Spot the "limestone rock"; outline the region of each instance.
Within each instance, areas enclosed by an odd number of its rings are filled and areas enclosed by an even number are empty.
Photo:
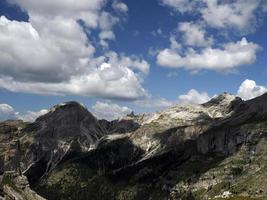
[[[31,186],[42,195],[49,199],[112,199],[116,200],[127,199],[197,199],[212,199],[216,197],[239,196],[267,197],[266,181],[267,157],[267,94],[248,101],[243,101],[239,98],[229,94],[224,93],[201,105],[176,105],[157,113],[140,115],[130,115],[114,121],[98,120],[79,103],[71,102],[55,106],[46,115],[39,117],[32,125],[21,122],[0,123],[0,155],[4,156],[5,170],[20,165]],[[28,188],[25,179],[16,179],[23,188]],[[16,140],[21,144],[19,149]],[[14,163],[11,158],[16,158]]]

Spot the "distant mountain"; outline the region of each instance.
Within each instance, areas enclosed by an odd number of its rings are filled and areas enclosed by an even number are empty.
[[[7,121],[0,123],[0,172],[2,179],[0,195],[7,199],[53,199],[94,200],[135,200],[181,199],[185,200],[220,199],[267,199],[267,94],[248,101],[243,101],[237,97],[224,93],[201,105],[176,105],[161,112],[149,115],[130,115],[114,121],[98,120],[81,104],[74,102],[68,102],[54,107],[46,114],[40,117],[33,123],[25,123],[21,121]]]

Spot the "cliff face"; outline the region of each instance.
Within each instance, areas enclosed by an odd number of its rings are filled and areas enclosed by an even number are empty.
[[[46,199],[42,197],[32,190],[31,189],[29,186],[29,183],[26,176],[20,175],[15,172],[8,171],[10,172],[7,172],[3,175],[0,176],[1,182],[1,188],[0,193],[2,197],[3,195],[3,199],[10,200],[44,200]]]
[[[33,189],[47,199],[174,199],[212,199],[232,196],[238,198],[267,197],[266,181],[267,175],[266,149],[267,141],[267,94],[249,101],[243,101],[239,98],[225,93],[202,105],[178,105],[153,115],[131,116],[110,122],[103,120],[99,121],[80,104],[72,102],[56,106],[47,114],[38,118],[33,124],[26,124],[22,122],[5,122],[0,124],[1,154],[4,159],[5,170],[21,168],[23,173],[27,176]]]
[[[84,107],[78,103],[74,102],[68,102],[54,107],[46,114],[40,117],[33,124],[26,124],[22,122],[13,121],[2,123],[0,127],[2,127],[2,135],[3,152],[2,156],[6,157],[5,162],[5,166],[6,170],[15,170],[19,164],[24,174],[30,177],[29,181],[34,182],[58,165],[65,156],[73,152],[86,152],[94,148],[97,144],[98,140],[106,134],[106,130],[101,126],[96,118]]]

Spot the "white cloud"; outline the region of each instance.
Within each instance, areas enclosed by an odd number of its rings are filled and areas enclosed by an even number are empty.
[[[95,96],[105,98],[128,99],[136,99],[147,96],[146,92],[140,84],[140,80],[136,74],[130,69],[126,67],[114,65],[114,66],[108,63],[103,63],[101,66],[90,73],[86,75],[76,76],[72,77],[69,81],[57,83],[28,82],[17,81],[10,77],[4,77],[0,78],[0,87],[15,92],[21,92],[39,94],[59,95],[63,95],[68,94],[73,95],[90,96],[88,97]]]
[[[99,17],[99,27],[103,30],[111,30],[114,25],[119,22],[119,18],[114,16],[107,12],[103,11],[103,13],[102,11]]]
[[[158,28],[156,32],[157,32],[158,35],[162,35],[163,33],[162,29],[160,28]]]
[[[190,15],[196,20],[189,22],[183,22],[178,24],[179,38],[172,35],[170,38],[170,47],[163,49],[161,49],[157,55],[157,64],[167,67],[174,68],[184,68],[196,72],[202,69],[217,71],[230,72],[236,71],[238,67],[251,64],[256,61],[256,52],[260,49],[259,45],[253,42],[248,42],[246,38],[242,38],[241,41],[223,42],[221,37],[215,38],[218,36],[227,36],[227,41],[229,41],[231,35],[235,35],[238,33],[245,35],[255,30],[264,16],[263,15],[265,3],[261,0],[249,1],[251,0],[234,0],[230,1],[212,0],[201,0],[197,1],[185,0],[159,0],[160,4],[171,8],[180,13]]]
[[[35,121],[35,119],[42,115],[46,114],[48,111],[49,110],[43,109],[41,110],[36,112],[32,111],[28,111],[24,114],[20,114],[19,112],[16,112],[12,106],[8,104],[0,104],[0,121],[9,120],[13,120],[18,119],[22,120],[26,122],[31,122]]]
[[[217,28],[233,28],[241,30],[245,30],[249,29],[254,28],[254,24],[256,20],[256,17],[255,12],[258,7],[259,9],[260,1],[261,0],[253,0],[255,1],[247,0],[242,0],[230,2],[220,2],[217,0],[205,0],[206,7],[205,8],[201,10],[201,13],[203,18],[207,24],[209,26]]]
[[[59,0],[55,1],[53,0],[49,0],[38,2],[34,0],[8,0],[8,2],[18,5],[26,11],[27,11],[30,16],[30,21],[39,16],[44,17],[49,20],[59,16],[65,19],[74,19],[76,20],[81,19],[86,22],[87,25],[91,27],[97,27],[99,24],[99,20],[100,20],[99,16],[103,7],[105,4],[105,0],[75,0],[77,1],[69,0]]]
[[[245,79],[247,80],[243,81],[238,90],[236,95],[240,97],[244,100],[249,100],[267,93],[267,87],[265,86],[257,85],[255,81],[253,80]],[[205,92],[198,92],[197,90],[193,89],[191,89],[188,93],[184,95],[180,95],[178,98],[178,103],[185,104],[201,104],[206,102],[210,100],[212,98]]]
[[[178,98],[179,103],[184,104],[201,104],[206,102],[210,100],[211,99],[208,94],[209,93],[203,92],[198,92],[197,90],[193,89],[192,89],[186,94],[182,95],[181,94]]]
[[[254,80],[250,80],[246,79],[240,86],[238,90],[237,95],[238,96],[245,100],[248,100],[254,98],[263,94],[267,92],[267,87],[265,86],[263,86],[257,85],[255,81]]]
[[[21,22],[8,20],[5,16],[0,17],[0,67],[1,75],[13,76],[19,79],[46,81],[60,81],[68,79],[73,75],[79,74],[84,71],[89,62],[89,58],[93,56],[94,51],[94,47],[89,44],[86,46],[87,39],[78,24],[73,20],[65,20],[58,18],[45,23],[45,19],[37,18],[43,23],[38,32],[29,22]]]
[[[240,97],[244,100],[249,100],[267,93],[267,86],[265,86],[257,85],[255,81],[253,80],[245,79],[247,80],[243,81],[238,90],[236,95]],[[191,89],[188,93],[184,95],[180,95],[178,98],[178,103],[185,104],[201,104],[206,102],[210,100],[212,98],[205,92],[198,92],[197,90],[193,89]],[[215,96],[214,94],[213,97]]]
[[[256,53],[259,49],[258,45],[252,42],[248,42],[245,37],[235,43],[230,42],[223,45],[222,48],[214,48],[208,47],[203,49],[199,52],[189,47],[187,51],[184,56],[177,51],[173,49],[165,49],[161,51],[157,56],[157,63],[162,66],[170,67],[175,68],[184,68],[192,70],[204,69],[215,70],[215,71],[232,70],[239,66],[246,65],[253,63],[256,59]]]
[[[112,120],[117,119],[128,114],[132,111],[131,109],[125,106],[123,106],[123,107],[113,103],[109,102],[103,102],[97,101],[95,105],[92,106],[93,113],[95,114],[98,119],[103,119]]]
[[[76,95],[101,97],[108,98],[134,99],[146,96],[146,92],[142,86],[142,82],[141,75],[149,72],[150,66],[146,61],[135,56],[128,56],[111,51],[107,51],[101,56],[95,57],[95,48],[90,41],[90,30],[97,28],[100,32],[99,39],[103,47],[108,48],[108,41],[115,39],[115,35],[112,30],[113,26],[119,22],[119,18],[103,10],[107,1],[101,0],[80,0],[73,2],[73,0],[55,1],[49,0],[38,3],[34,0],[9,0],[9,2],[17,4],[27,11],[29,15],[29,22],[21,22],[9,20],[3,16],[0,19],[0,87],[15,92],[24,92],[37,94],[58,95],[72,94]],[[77,20],[83,20],[86,25],[87,36]],[[118,75],[107,78],[104,74],[112,74],[120,72]],[[111,65],[104,69],[105,64]]]
[[[180,51],[182,49],[182,45],[178,43],[174,36],[172,35],[169,40],[170,40],[170,48],[174,50]]]
[[[209,46],[213,44],[213,38],[211,37],[206,38],[206,33],[202,26],[198,24],[194,24],[193,22],[183,22],[178,24],[178,30],[184,34],[183,37],[184,42],[186,45],[204,47]]]
[[[195,4],[196,2],[188,0],[159,0],[159,1],[162,5],[170,7],[177,11],[178,11],[182,13],[192,11],[192,10],[195,6]]]
[[[163,32],[161,28],[159,28],[155,31],[152,31],[151,34],[155,37],[159,36],[163,36]]]
[[[102,39],[105,40],[106,39],[110,40],[114,40],[115,38],[115,34],[111,31],[102,31],[99,36],[101,40]]]
[[[175,103],[171,101],[164,98],[150,98],[152,97],[142,100],[135,101],[135,104],[139,107],[144,108],[148,108],[159,109],[169,107],[173,105]]]
[[[144,74],[148,74],[150,69],[150,66],[148,62],[143,59],[141,59],[133,55],[129,57],[124,55],[118,55],[117,53],[113,52],[109,52],[105,54],[108,59],[110,64],[114,66],[121,66],[119,67],[126,66],[130,68],[130,69],[137,70],[143,73]]]
[[[109,30],[104,31],[100,32],[99,36],[100,40],[100,45],[105,48],[108,49],[109,47],[108,39],[109,40],[115,40],[115,33],[114,35],[113,31]]]
[[[13,107],[7,104],[0,104],[0,121],[2,121],[10,119],[16,119],[16,118],[18,114],[13,108]]]
[[[116,0],[114,1],[113,1],[112,5],[113,9],[119,12],[123,13],[127,13],[128,9],[127,5],[123,3]]]
[[[19,114],[17,118],[23,120],[25,122],[34,122],[38,117],[43,115],[49,112],[47,109],[43,109],[41,110],[36,112],[32,111],[27,111],[26,114],[20,115]]]
[[[206,25],[214,28],[223,29],[232,28],[238,30],[243,34],[254,30],[257,25],[257,14],[260,13],[261,7],[264,12],[265,2],[260,0],[235,0],[231,1],[209,0],[201,0],[197,1],[185,0],[159,0],[160,4],[164,6],[168,6],[178,12],[183,13],[187,13],[195,15],[199,13],[203,21],[205,21]]]
[[[91,11],[94,10],[99,10],[103,5],[105,1],[106,0],[76,0],[74,4],[74,0],[59,0],[55,1],[51,0],[41,1],[43,2],[37,2],[34,0],[7,0],[11,3],[15,3],[19,5],[27,11],[31,13],[39,13],[46,16],[49,15],[49,16],[64,15],[67,17],[78,13]]]

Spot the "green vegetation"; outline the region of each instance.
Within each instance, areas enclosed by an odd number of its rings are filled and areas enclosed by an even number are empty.
[[[83,164],[72,163],[60,167],[53,172],[48,179],[39,184],[35,189],[39,194],[49,199],[62,199],[66,200],[70,199],[81,200],[87,199],[102,200],[137,200],[148,199],[152,200],[163,199],[163,196],[167,196],[163,192],[152,189],[151,185],[141,184],[129,184],[130,181],[115,181],[103,176],[98,176],[96,171],[92,170],[87,166]]]
[[[224,198],[217,198],[212,200],[267,200],[267,198],[254,198],[242,196],[234,196],[236,197]]]
[[[2,190],[5,185],[6,185],[10,187],[16,191],[16,192],[21,193],[21,190],[18,188],[17,187],[15,183],[14,182],[14,176],[10,174],[6,175],[6,173],[3,177],[2,181],[0,185],[0,187]]]
[[[215,196],[221,195],[224,191],[228,191],[233,194],[227,200],[265,200],[267,195],[267,138],[265,135],[266,122],[254,122],[247,124],[242,124],[240,128],[235,130],[244,133],[253,133],[254,135],[250,142],[240,146],[237,152],[225,157],[221,157],[217,155],[197,155],[182,164],[171,166],[158,177],[148,177],[149,180],[145,181],[140,177],[144,172],[144,178],[148,174],[153,174],[150,168],[141,168],[138,173],[133,173],[127,181],[120,178],[116,179],[101,175],[98,171],[82,163],[70,163],[60,166],[55,170],[35,188],[38,193],[49,199],[64,199],[69,200],[73,199],[116,200],[159,200],[167,199],[196,200],[209,199],[213,200]],[[151,132],[156,132],[161,133],[164,129],[157,123],[152,123],[143,127],[147,135]],[[216,198],[218,200],[222,199]]]

